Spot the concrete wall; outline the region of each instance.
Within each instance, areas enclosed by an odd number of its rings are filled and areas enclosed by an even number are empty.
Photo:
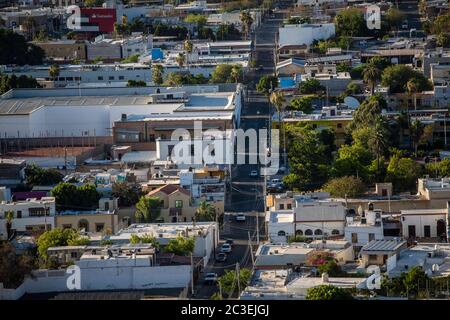
[[[81,278],[81,291],[90,290],[145,290],[157,288],[182,288],[187,287],[191,279],[191,265],[182,265],[180,266],[146,267],[122,267],[100,268],[82,269],[80,274]],[[67,280],[69,276],[64,270],[41,270],[38,272],[33,272],[33,279],[28,277],[21,286],[16,289],[0,289],[0,300],[9,299],[14,300],[20,298],[23,294],[28,293],[65,292],[71,291],[67,287]]]

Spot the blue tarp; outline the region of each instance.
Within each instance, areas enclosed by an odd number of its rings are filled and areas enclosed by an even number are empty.
[[[159,48],[155,48],[151,50],[151,54],[152,60],[162,60],[164,58],[164,54],[162,50]]]
[[[291,77],[280,77],[279,80],[279,87],[282,88],[291,88],[296,86],[295,80]]]

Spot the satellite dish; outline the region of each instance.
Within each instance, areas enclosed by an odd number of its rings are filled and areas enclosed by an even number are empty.
[[[347,105],[348,108],[352,109],[356,109],[360,105],[359,101],[355,98],[351,96],[347,96],[349,97],[344,98],[344,104]]]

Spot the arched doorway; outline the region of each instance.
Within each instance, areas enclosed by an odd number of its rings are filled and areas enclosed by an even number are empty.
[[[297,230],[296,233],[296,235],[301,236],[303,236],[303,231],[301,230]]]
[[[78,228],[79,230],[84,229],[85,232],[89,232],[89,223],[86,219],[83,219],[79,220],[78,224]]]
[[[446,224],[444,219],[441,219],[437,221],[437,237],[438,237],[444,240],[447,237],[446,232]]]

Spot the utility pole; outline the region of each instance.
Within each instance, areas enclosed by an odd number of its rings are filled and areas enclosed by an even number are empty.
[[[238,298],[239,296],[241,291],[240,284],[240,270],[239,263],[240,262],[236,263],[236,274],[238,289]]]
[[[252,249],[251,240],[250,231],[248,231],[248,243],[251,257],[252,261],[252,265],[253,267],[255,263]]]
[[[191,252],[190,256],[191,260],[191,294],[194,295],[194,273],[193,256]]]

